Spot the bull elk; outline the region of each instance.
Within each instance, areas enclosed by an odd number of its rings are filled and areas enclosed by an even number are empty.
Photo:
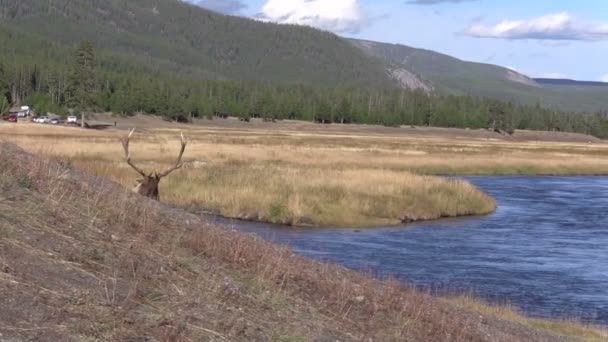
[[[181,149],[176,162],[175,165],[163,172],[159,173],[155,171],[148,174],[134,164],[131,158],[129,150],[129,144],[130,140],[136,129],[132,129],[127,136],[121,139],[125,154],[126,161],[128,165],[141,175],[143,179],[138,180],[138,185],[133,188],[132,191],[141,195],[155,200],[159,200],[159,184],[161,179],[167,176],[174,171],[182,168],[183,164],[182,159],[188,141],[184,136],[182,132],[181,137]]]

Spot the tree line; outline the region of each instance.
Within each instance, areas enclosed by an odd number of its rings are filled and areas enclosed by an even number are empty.
[[[97,68],[92,44],[84,41],[78,48],[69,64],[43,64],[0,61],[0,110],[3,103],[32,105],[39,111],[67,115],[69,110],[78,113],[90,111],[106,111],[121,115],[131,115],[138,113],[161,115],[169,119],[186,122],[194,118],[235,116],[245,119],[256,117],[272,120],[303,120],[321,123],[354,123],[393,126],[407,125],[469,128],[474,129],[487,128],[510,134],[516,129],[575,132],[590,134],[603,138],[608,136],[608,116],[606,112],[584,113],[565,112],[536,105],[531,106],[478,97],[430,94],[420,90],[407,90],[390,87],[365,88],[354,86],[331,86],[327,87],[273,82],[193,79],[164,73],[152,75],[122,70],[114,72],[111,67]]]

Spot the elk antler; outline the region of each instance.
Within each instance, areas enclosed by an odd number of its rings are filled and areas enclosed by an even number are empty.
[[[183,166],[182,159],[185,149],[188,143],[188,138],[187,140],[184,136],[182,132],[181,135],[181,149],[175,165],[169,169],[158,175],[158,177],[162,178],[167,176],[174,171],[181,168]]]
[[[129,144],[131,136],[135,133],[135,128],[134,128],[129,132],[128,136],[125,137],[121,139],[125,154],[126,160],[129,166],[130,166],[136,171],[144,177],[148,177],[147,176],[144,171],[141,170],[141,169],[134,165],[131,159],[129,149]]]

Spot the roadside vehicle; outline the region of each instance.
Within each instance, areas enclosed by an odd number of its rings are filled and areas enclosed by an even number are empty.
[[[68,116],[67,119],[67,123],[77,123],[78,120],[76,116]]]
[[[18,116],[14,114],[11,114],[6,117],[6,121],[15,123],[18,122]]]
[[[57,117],[58,118],[54,118],[50,120],[50,123],[53,124],[63,124],[65,122],[63,118]]]
[[[49,117],[47,116],[41,116],[37,118],[35,122],[40,123],[49,123],[50,121]]]

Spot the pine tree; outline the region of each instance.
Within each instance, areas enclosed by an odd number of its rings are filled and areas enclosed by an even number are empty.
[[[96,83],[95,76],[95,58],[93,46],[89,41],[82,41],[76,51],[75,58],[69,80],[68,91],[68,99],[67,106],[81,113],[81,119],[82,127],[85,127],[85,112],[91,110],[95,104],[95,88]]]
[[[513,118],[511,106],[499,101],[492,101],[489,106],[489,122],[493,130],[499,133],[513,134],[514,130],[513,123]]]
[[[352,120],[352,113],[351,104],[347,98],[343,97],[341,101],[336,110],[337,114],[337,116],[336,120],[342,124],[346,123],[350,123]]]
[[[321,100],[318,104],[316,109],[315,120],[316,122],[321,123],[332,123],[332,109],[330,105],[327,101],[323,100]]]

